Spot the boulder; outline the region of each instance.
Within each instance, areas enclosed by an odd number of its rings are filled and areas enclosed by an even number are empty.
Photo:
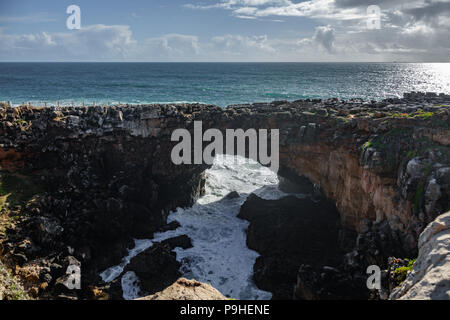
[[[161,244],[166,244],[170,246],[171,250],[178,247],[184,249],[188,249],[193,247],[191,239],[186,235],[182,235],[162,241]]]
[[[235,199],[240,197],[239,193],[235,191],[230,192],[226,197],[225,195],[225,199]]]
[[[264,200],[255,195],[251,194],[241,208],[238,217],[251,222],[247,231],[247,244],[249,248],[255,250],[261,254],[254,266],[254,281],[259,288],[273,293],[273,299],[291,299],[296,280],[297,272],[301,264],[311,264],[319,266],[328,265],[336,265],[339,260],[338,238],[339,234],[339,215],[334,205],[323,199],[314,200],[310,198],[301,198],[290,196],[277,200]]]
[[[170,250],[172,250],[171,245],[167,243],[165,244],[156,244],[142,253],[131,259],[130,263],[124,270],[124,274],[132,270],[140,280],[141,291],[147,294],[153,294],[166,288],[175,281],[180,278],[181,274],[179,271],[181,264],[176,259],[176,254]]]
[[[218,290],[212,287],[211,285],[199,282],[195,280],[189,280],[184,278],[180,278],[173,284],[164,290],[155,294],[142,298],[137,300],[228,300],[225,296],[221,294]]]

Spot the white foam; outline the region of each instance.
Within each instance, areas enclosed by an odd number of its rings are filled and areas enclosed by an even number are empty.
[[[240,157],[217,155],[212,169],[206,171],[206,194],[196,202],[192,208],[179,208],[168,216],[169,222],[176,220],[181,225],[178,229],[156,234],[153,240],[136,240],[136,246],[122,262],[119,266],[112,267],[102,273],[103,280],[108,282],[120,275],[124,268],[134,256],[151,246],[153,242],[158,242],[175,236],[187,234],[192,240],[193,248],[188,249],[176,248],[177,260],[182,263],[181,271],[184,277],[208,283],[229,297],[237,299],[259,300],[271,299],[271,293],[259,290],[252,281],[253,267],[258,253],[246,247],[246,230],[249,222],[237,218],[240,208],[250,193],[254,193],[265,199],[277,199],[287,195],[278,189],[278,178],[275,173],[253,161]],[[123,288],[125,298],[133,297],[137,289],[131,285],[127,278],[126,284]],[[230,199],[224,199],[231,191],[236,191],[240,194],[240,198]]]
[[[121,283],[123,291],[123,298],[126,300],[132,300],[136,299],[140,297],[140,282],[138,278],[134,272],[130,271],[123,275],[122,280],[121,278]]]
[[[135,240],[135,247],[129,251],[128,255],[122,259],[122,261],[119,265],[111,267],[102,272],[100,275],[103,281],[107,282],[107,283],[112,281],[118,277],[123,271],[126,265],[128,265],[131,259],[147,249],[153,245],[153,242],[150,240]]]

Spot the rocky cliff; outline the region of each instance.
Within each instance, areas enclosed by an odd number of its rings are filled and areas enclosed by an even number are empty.
[[[224,109],[214,106],[196,104],[93,107],[12,108],[0,106],[0,200],[3,259],[17,263],[17,272],[34,284],[34,295],[41,297],[53,297],[60,294],[56,284],[73,257],[82,265],[83,290],[77,297],[91,298],[93,286],[99,281],[98,272],[118,262],[131,244],[132,237],[148,237],[165,225],[168,212],[178,206],[189,206],[203,191],[205,165],[173,165],[170,156],[174,143],[169,140],[174,129],[185,128],[193,132],[193,121],[202,121],[204,130],[209,128],[280,129],[280,174],[295,179],[308,178],[325,197],[336,205],[343,228],[358,233],[355,250],[348,256],[349,264],[386,264],[387,256],[416,256],[418,238],[425,226],[449,208],[450,180],[450,95],[410,93],[401,99],[390,99],[379,102],[374,101],[306,100],[230,106]]]
[[[394,289],[389,299],[412,300],[450,300],[450,211],[445,214],[440,216],[427,227],[420,236],[418,245],[419,249],[419,255],[411,270],[402,285]]]

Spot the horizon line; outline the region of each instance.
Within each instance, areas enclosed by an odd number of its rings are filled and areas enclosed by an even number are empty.
[[[409,64],[416,63],[429,64],[433,63],[434,64],[439,63],[446,64],[450,63],[450,61],[430,61],[426,62],[422,61],[0,61],[0,63],[125,63],[188,63],[400,63]]]

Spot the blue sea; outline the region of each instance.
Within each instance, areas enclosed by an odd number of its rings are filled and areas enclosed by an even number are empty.
[[[35,105],[67,105],[72,104],[79,105],[128,103],[132,104],[155,103],[198,102],[218,105],[224,107],[232,104],[313,98],[359,98],[379,100],[390,97],[401,97],[405,91],[426,91],[450,93],[450,64],[394,63],[0,63],[0,101],[10,101],[14,105],[29,102]]]

